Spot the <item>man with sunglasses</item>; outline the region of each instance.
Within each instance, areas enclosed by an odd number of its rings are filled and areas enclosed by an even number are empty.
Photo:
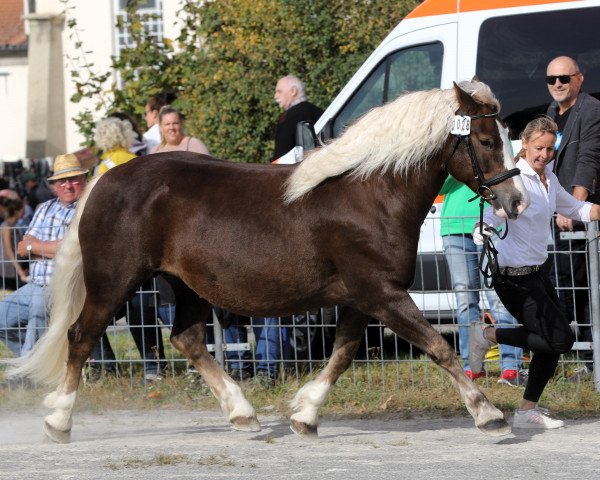
[[[553,169],[563,187],[579,200],[585,200],[595,203],[600,203],[600,101],[581,90],[584,78],[576,61],[568,56],[561,56],[554,59],[548,64],[546,82],[553,100],[546,113],[558,124],[558,131]],[[558,289],[562,310],[579,324],[590,324],[587,264],[586,257],[587,240],[560,240],[560,232],[584,231],[586,227],[580,222],[575,222],[557,214],[554,229],[556,255],[553,257],[551,276],[552,281]],[[585,367],[581,368],[571,380],[576,381],[590,374],[593,367],[592,352],[587,350],[584,354]],[[580,328],[579,341],[591,341],[591,327]]]
[[[39,205],[23,238],[17,245],[17,255],[30,261],[30,282],[0,301],[0,338],[16,356],[23,356],[30,350],[39,336],[47,327],[47,308],[45,300],[46,289],[54,271],[54,257],[59,245],[75,215],[77,201],[85,188],[88,170],[83,168],[74,154],[58,155],[54,163],[54,174],[48,179],[56,196],[57,197]]]

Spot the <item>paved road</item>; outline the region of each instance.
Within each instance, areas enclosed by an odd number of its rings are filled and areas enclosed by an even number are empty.
[[[45,410],[26,413],[0,412],[0,479],[168,479],[172,478],[249,479],[382,479],[524,479],[528,480],[562,478],[594,479],[600,477],[600,419],[569,421],[567,428],[555,431],[528,433],[522,431],[506,437],[492,438],[479,433],[470,418],[434,419],[423,418],[407,420],[397,419],[373,420],[323,419],[320,429],[320,438],[315,441],[302,440],[291,432],[285,419],[267,412],[258,415],[264,429],[258,433],[231,432],[219,412],[207,411],[163,410],[144,411],[76,412],[71,443],[67,445],[44,443],[41,426]]]

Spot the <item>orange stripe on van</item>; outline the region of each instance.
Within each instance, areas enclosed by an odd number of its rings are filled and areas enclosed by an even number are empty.
[[[483,1],[479,0],[426,0],[412,11],[406,18],[413,18],[437,15],[457,13],[457,11],[464,12],[488,10],[515,7],[561,3],[574,2],[579,0],[487,0]]]
[[[413,18],[446,14],[457,13],[457,0],[426,0],[418,6],[404,18]]]

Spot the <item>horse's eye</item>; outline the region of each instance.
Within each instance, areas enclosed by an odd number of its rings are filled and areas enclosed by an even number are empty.
[[[481,145],[482,145],[487,148],[492,149],[494,145],[493,141],[484,139],[481,139],[480,141]]]

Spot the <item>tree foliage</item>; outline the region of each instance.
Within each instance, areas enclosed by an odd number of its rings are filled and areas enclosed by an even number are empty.
[[[141,16],[136,11],[136,2],[130,2],[130,14],[123,28],[129,28],[135,45],[121,52],[120,57],[112,60],[122,84],[112,84],[113,99],[109,109],[127,111],[141,117],[147,97],[166,89],[178,91],[177,107],[185,114],[186,131],[204,140],[213,155],[238,161],[265,162],[271,159],[273,148],[273,126],[280,111],[273,98],[275,84],[280,77],[289,74],[297,75],[305,83],[309,99],[323,108],[327,106],[360,65],[399,21],[420,2],[415,0],[222,0],[201,2],[185,0],[178,15],[182,28],[178,38],[159,42],[144,30]],[[77,94],[84,97],[97,83],[80,81]],[[89,113],[83,112],[80,127],[89,136]]]

